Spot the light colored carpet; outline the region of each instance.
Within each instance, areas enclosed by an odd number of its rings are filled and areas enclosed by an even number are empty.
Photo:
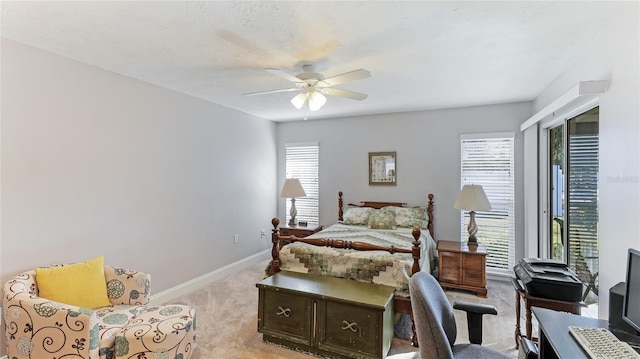
[[[195,306],[197,314],[197,347],[191,359],[238,359],[255,358],[278,359],[307,359],[315,356],[290,350],[276,345],[263,342],[261,334],[257,332],[258,288],[254,285],[262,279],[266,261],[233,274],[204,288],[192,292],[171,303]],[[514,343],[515,313],[515,295],[510,282],[488,281],[488,299],[479,298],[472,294],[458,291],[448,291],[447,295],[451,302],[455,300],[497,305],[499,316],[485,316],[484,325],[484,345],[490,346],[510,354],[516,359],[517,355]],[[404,353],[417,351],[408,340],[395,337],[389,354]],[[465,313],[456,310],[456,320],[458,324],[458,343],[468,342]],[[400,335],[407,330],[406,326],[397,328]]]

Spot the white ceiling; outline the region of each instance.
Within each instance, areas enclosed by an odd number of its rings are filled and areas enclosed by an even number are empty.
[[[597,1],[485,1],[418,1],[406,2],[384,1],[130,1],[126,2],[104,1],[2,1],[1,36],[111,71],[200,98],[263,118],[278,121],[324,118],[525,101],[531,101],[584,52],[630,6],[631,2]],[[326,77],[361,68],[371,71],[373,77],[343,84],[336,87],[369,94],[367,99],[358,101],[328,96],[327,104],[317,112],[295,109],[288,101],[297,93],[288,92],[257,96],[241,96],[245,93],[291,87],[289,82],[264,71],[266,67],[279,68],[294,74],[300,72],[302,62],[313,62]]]

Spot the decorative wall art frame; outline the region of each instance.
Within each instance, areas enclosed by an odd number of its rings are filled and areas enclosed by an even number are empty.
[[[395,186],[397,178],[396,155],[395,151],[391,152],[369,152],[369,185],[386,185]]]

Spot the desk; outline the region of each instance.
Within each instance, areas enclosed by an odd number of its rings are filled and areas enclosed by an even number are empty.
[[[532,325],[531,321],[532,317],[532,307],[538,307],[576,314],[581,314],[581,307],[585,305],[584,302],[570,302],[532,296],[525,292],[516,278],[511,278],[516,294],[516,320],[515,335],[516,349],[519,349],[519,339],[521,335],[520,324],[520,320],[521,308],[520,303],[521,299],[524,301],[526,313],[525,312],[526,322],[526,338],[535,341],[538,339],[532,337]]]
[[[608,322],[605,320],[584,317],[567,313],[541,308],[533,308],[533,313],[538,321],[539,325],[539,359],[554,359],[558,358],[577,359],[589,359],[589,357],[576,342],[568,331],[568,326],[579,326],[608,328]]]

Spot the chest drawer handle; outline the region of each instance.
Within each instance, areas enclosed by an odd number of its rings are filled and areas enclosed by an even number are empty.
[[[290,318],[291,309],[289,308],[283,308],[280,306],[278,306],[278,312],[275,314],[278,316],[283,315],[288,318],[289,316]]]
[[[348,329],[352,331],[353,332],[357,332],[357,326],[358,328],[357,322],[349,323],[349,322],[345,320],[344,319],[342,323],[345,325],[340,329],[346,330]]]

